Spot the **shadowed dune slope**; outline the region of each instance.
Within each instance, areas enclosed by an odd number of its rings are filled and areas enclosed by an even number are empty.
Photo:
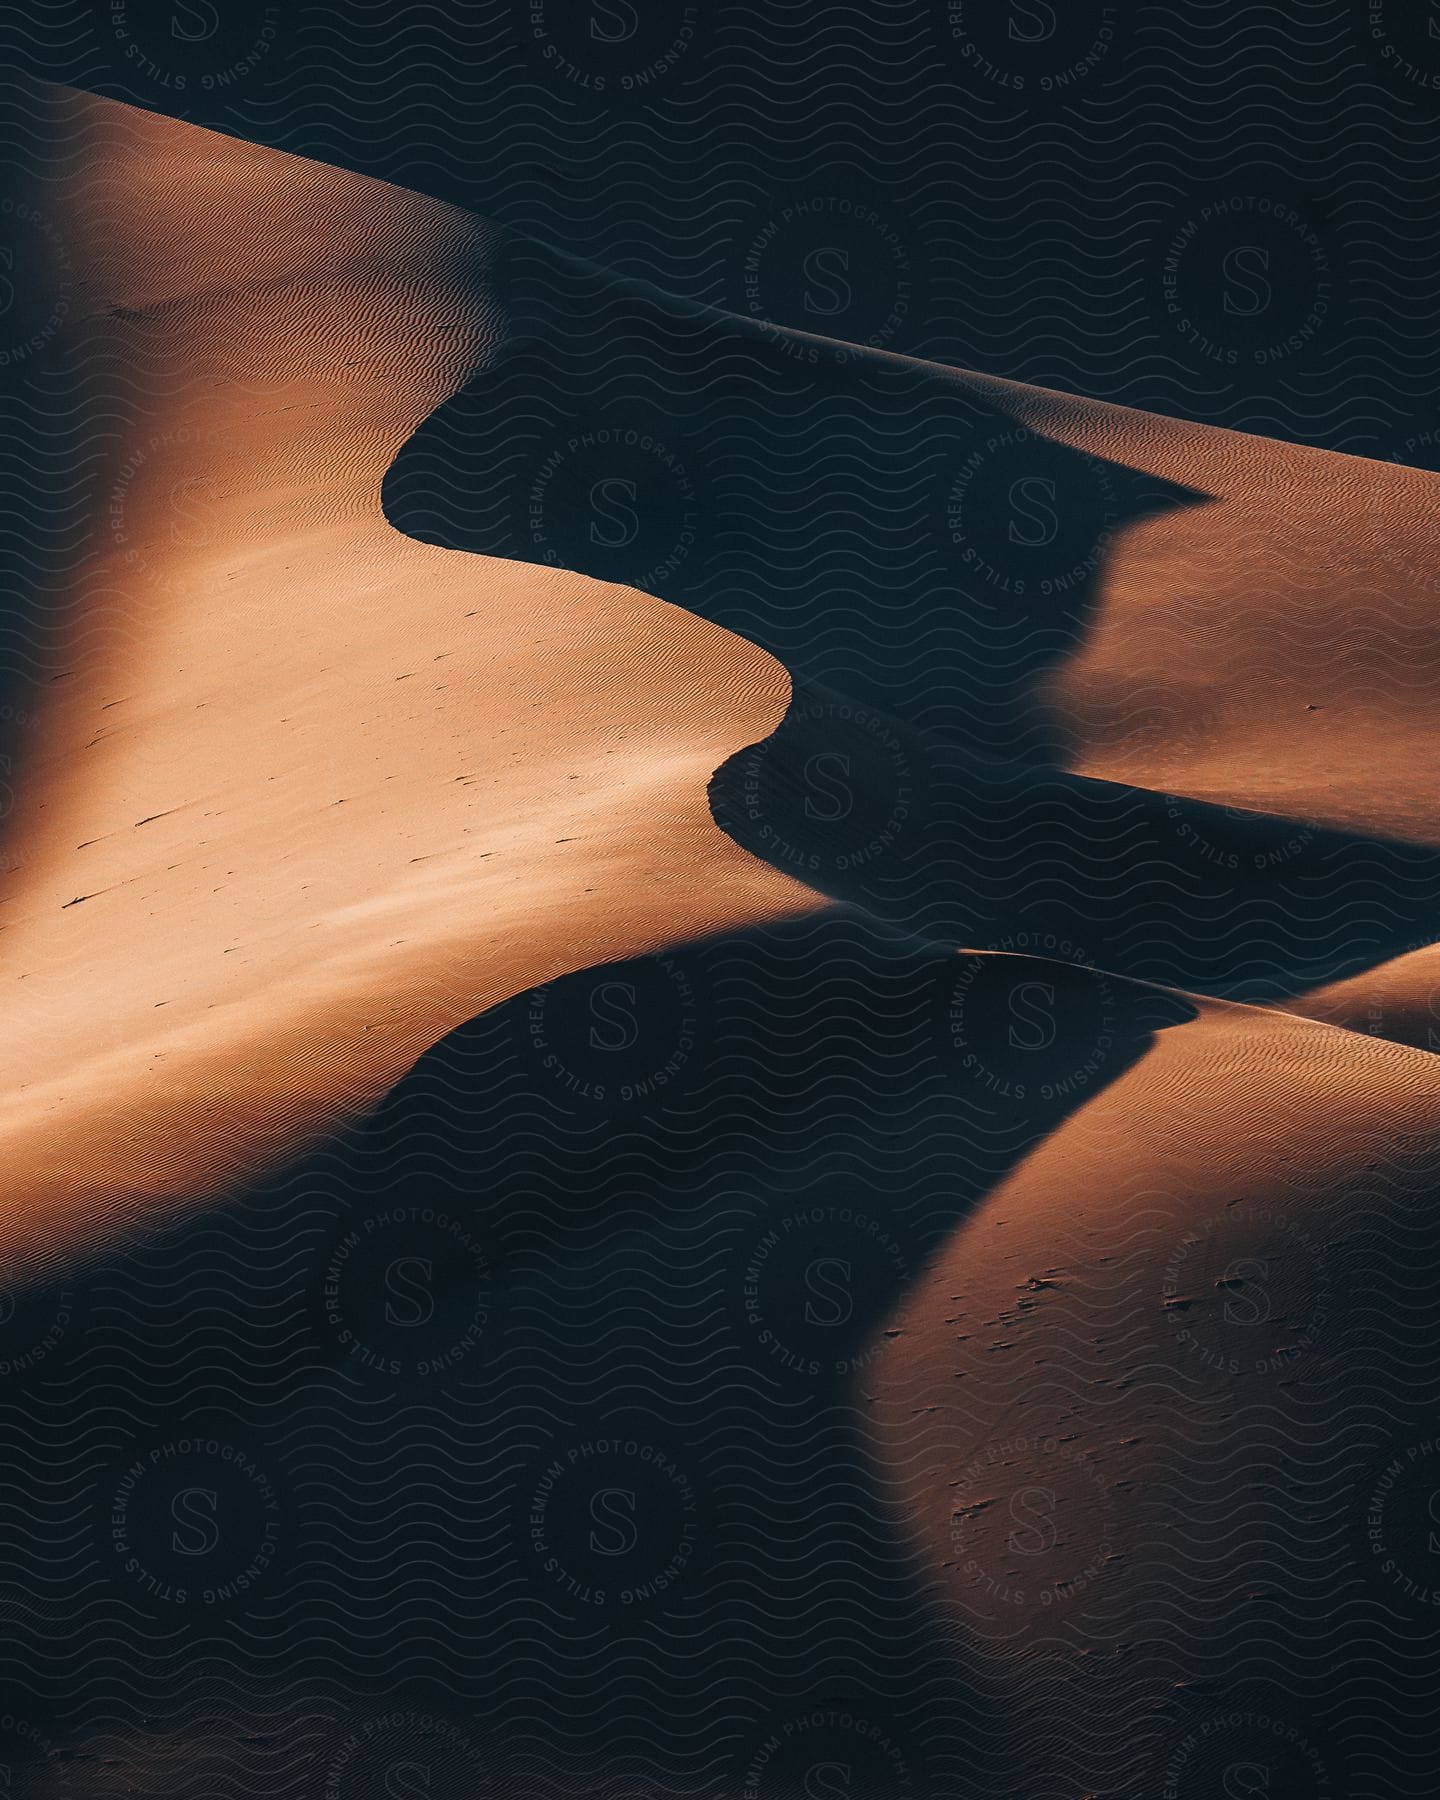
[[[1042,753],[1074,774],[1415,843],[1440,842],[1431,720],[1440,689],[1434,610],[1440,583],[1440,475],[1211,427],[812,336],[766,320],[702,311],[639,283],[512,238],[503,266],[516,324],[503,350],[408,443],[387,483],[387,504],[416,533],[548,562],[563,550],[584,566],[645,570],[666,595],[750,628],[796,672],[889,708],[917,727],[962,735],[978,710],[987,752],[1001,758]],[[534,453],[601,424],[652,428],[684,466],[666,482],[652,451],[615,446],[604,472],[632,479],[645,502],[636,532],[590,531],[566,467],[535,481]],[[806,588],[802,558],[824,565],[826,588]]]
[[[447,206],[116,105],[67,95],[55,107],[75,154],[46,195],[70,242],[76,301],[63,350],[92,369],[109,479],[62,666],[50,671],[17,778],[2,917],[9,1000],[0,1138],[17,1203],[6,1209],[5,1249],[27,1253],[49,1236],[102,1236],[163,1197],[193,1197],[291,1150],[306,1133],[375,1099],[438,1034],[496,1000],[561,970],[816,902],[733,846],[710,822],[704,786],[718,761],[777,722],[789,691],[783,670],[756,648],[645,595],[578,576],[451,554],[407,540],[383,519],[379,484],[395,450],[498,341],[505,310],[486,280],[489,234]]]
[[[1087,960],[1145,980],[1266,1002],[1353,974],[1424,939],[1440,905],[1429,725],[1438,674],[1432,621],[1433,475],[1130,412],[694,308],[531,243],[508,242],[502,263],[516,325],[499,352],[404,445],[385,481],[392,520],[428,542],[632,581],[762,645],[790,668],[797,687],[782,730],[716,777],[716,817],[753,853],[915,935],[983,946],[1020,921],[1084,945]]]
[[[1008,1692],[988,1743],[997,1791],[1129,1793],[1203,1792],[1229,1768],[1260,1765],[1278,1793],[1383,1790],[1437,1754],[1430,1712],[1394,1700],[1435,1677],[1430,1500],[1435,1452],[1440,1062],[1431,1054],[1259,1009],[1191,997],[1195,1018],[1159,1032],[1145,1057],[1117,1069],[994,1186],[891,1315],[863,1384],[881,1477],[948,1612],[955,1650]],[[1055,1053],[1016,1057],[1042,1075]]]
[[[1388,1763],[1433,1767],[1434,1649],[1422,1606],[1430,1486],[1411,1482],[1368,1537],[1384,1471],[1432,1457],[1440,1083],[1413,998],[1371,1024],[1354,962],[1420,969],[1436,891],[1432,477],[1134,414],[682,308],[410,194],[100,102],[59,98],[75,155],[52,179],[80,272],[63,354],[91,370],[109,473],[93,558],[18,773],[1,934],[11,997],[0,1124],[8,1260],[98,1248],[161,1207],[223,1194],[233,1201],[80,1274],[86,1346],[149,1449],[195,1431],[191,1355],[234,1432],[296,1495],[285,1563],[204,1625],[225,1688],[114,1562],[69,1555],[70,1517],[9,1486],[20,1623],[7,1652],[93,1761],[119,1741],[138,1781],[157,1711],[271,1792],[315,1781],[314,1696],[364,1723],[395,1694],[465,1717],[517,1759],[507,1792],[742,1792],[767,1739],[823,1706],[852,1706],[906,1749],[866,1790],[982,1796],[1215,1792],[1209,1744],[1237,1765],[1294,1753],[1296,1793],[1385,1790]],[[532,1548],[546,1463],[587,1443],[599,1423],[699,1471],[708,1531],[632,1614],[594,1545],[590,1489],[570,1493],[557,1585]],[[458,1234],[426,1240],[442,1278],[418,1363],[384,1280],[441,1194]],[[46,1400],[103,1525],[123,1465],[78,1377]],[[847,1311],[809,1305],[842,1267],[862,1272]],[[596,1032],[621,992],[637,1006],[635,1039]],[[193,1267],[254,1303],[196,1306]],[[1045,500],[1061,538],[1011,534]],[[1284,995],[1292,1013],[1179,988]],[[995,559],[1050,550],[1034,580]],[[400,1237],[347,1264],[377,1221]],[[12,1463],[39,1454],[17,1410]],[[803,1793],[804,1758],[769,1789]]]
[[[52,1148],[23,1215],[41,1223],[215,1188],[381,1093],[421,1047],[464,1016],[555,971],[820,902],[810,886],[869,903],[904,927],[984,944],[1014,920],[1077,933],[1083,959],[1199,986],[1276,988],[1287,955],[1314,979],[1342,973],[1359,915],[1376,956],[1413,945],[1433,900],[1432,835],[1427,718],[1437,673],[1429,616],[1433,476],[1176,423],[691,310],[491,230],[442,204],[107,102],[62,93],[53,104],[71,153],[52,166],[49,207],[66,225],[75,305],[64,348],[105,396],[106,503],[66,648],[21,761],[3,934],[14,986],[13,1072],[0,1130],[18,1150],[33,1130]],[[693,550],[685,500],[650,506],[617,569],[613,526],[564,470],[523,487],[462,491],[470,451],[517,426],[510,459],[555,430],[557,391],[582,425],[603,384],[616,425],[694,438],[716,393],[849,430],[766,573]],[[794,657],[782,621],[814,622],[814,592],[786,584],[831,505],[884,526],[885,491],[856,492],[852,443],[887,445],[914,415],[936,512],[908,524],[949,543],[949,614],[865,603],[874,558],[836,605],[849,639],[818,619],[819,662]],[[798,662],[807,682],[877,704],[845,742],[803,739],[804,766],[757,837],[719,795],[722,822],[770,871],[714,831],[699,791],[712,769],[779,723],[788,682],[764,649]],[[1078,572],[997,596],[986,545],[1036,478]],[[816,852],[801,840],[826,813],[807,785],[844,764],[858,771],[845,830],[870,835]],[[899,806],[890,704],[927,733],[909,803]],[[759,650],[637,592],[635,579],[759,643]],[[1144,910],[1138,936],[1115,930],[1117,871]],[[707,466],[712,538],[738,494]],[[958,692],[986,728],[955,762]],[[769,476],[782,449],[755,437],[741,462]],[[596,475],[633,475],[624,445],[600,449]],[[1058,876],[1028,880],[1038,830]],[[647,561],[662,526],[687,552]]]

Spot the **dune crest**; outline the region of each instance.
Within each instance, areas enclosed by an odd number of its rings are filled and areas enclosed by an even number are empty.
[[[306,1392],[296,1400],[277,1347],[253,1438],[322,1500],[260,1612],[235,1612],[235,1730],[268,1745],[265,1707],[312,1667],[370,1710],[409,1682],[562,1756],[564,1793],[635,1781],[608,1737],[637,1720],[648,1792],[686,1758],[708,1793],[741,1718],[850,1699],[810,1689],[833,1672],[929,1727],[957,1775],[904,1781],[915,1793],[1175,1793],[1179,1732],[1241,1725],[1286,1738],[1355,1699],[1391,1719],[1394,1584],[1353,1543],[1387,1461],[1433,1450],[1440,1064],[1430,1052],[1435,755],[1427,725],[1440,682],[1430,599],[1433,478],[850,348],[691,306],[533,245],[502,269],[498,233],[431,199],[73,94],[57,101],[70,153],[44,197],[71,250],[72,315],[54,350],[94,376],[93,442],[108,460],[67,648],[24,735],[0,913],[11,1000],[0,1123],[6,1178],[0,1273],[33,1274],[226,1194],[192,1240],[262,1218],[254,1247],[198,1246],[90,1342],[73,1392],[88,1457],[94,1369],[135,1356],[136,1418],[189,1426],[191,1371],[165,1313],[223,1332],[216,1392],[247,1353],[229,1328],[291,1283]],[[596,576],[592,520],[534,531],[524,501],[536,442],[622,388],[642,412],[743,444],[747,477],[696,523],[696,554],[644,561],[687,608]],[[664,1467],[647,1436],[694,1453],[697,1565],[649,1570],[653,1661],[611,1575],[526,1586],[541,1471],[619,1418],[647,1473]],[[473,1251],[440,1272],[441,1357],[392,1354],[409,1327],[360,1268],[340,1330],[317,1304],[352,1227],[404,1190],[399,1242],[442,1194]],[[517,1000],[551,978],[680,944],[668,976],[679,1086],[643,1075],[634,1107],[535,1052],[596,1045],[589,976]],[[1056,580],[986,584],[968,560],[1036,468],[1071,525]],[[122,1665],[136,1596],[122,1586],[113,1628],[80,1564],[57,1668]],[[26,1426],[14,1439],[24,1558],[73,1560]],[[945,497],[994,440],[1006,447],[951,527]],[[409,537],[386,521],[391,503],[453,530],[450,544]],[[1242,1714],[1257,1647],[1286,1684]],[[341,1156],[304,1153],[386,1096]],[[194,1301],[191,1269],[241,1271],[237,1287]],[[1206,997],[1264,979],[1285,1006]],[[557,1630],[557,1595],[580,1595],[579,1633]],[[272,1195],[243,1183],[295,1158]],[[596,1592],[618,1637],[595,1648]],[[362,1528],[330,1504],[361,1490]]]
[[[66,349],[93,362],[125,417],[103,416],[110,472],[67,664],[51,683],[16,777],[3,913],[10,1000],[0,1130],[11,1195],[0,1251],[21,1262],[58,1239],[81,1249],[164,1205],[217,1191],[378,1097],[427,1045],[463,1019],[552,975],[733,925],[810,909],[816,898],[739,850],[710,821],[705,782],[720,760],[775,726],[789,697],[785,671],[755,646],[635,590],[416,544],[382,517],[380,483],[395,451],[500,338],[504,312],[484,283],[492,234],[441,203],[104,101],[68,95],[59,105],[79,152],[46,203],[64,219],[79,300]]]
[[[57,104],[72,151],[45,197],[71,248],[74,313],[61,348],[94,368],[110,469],[66,666],[56,671],[18,772],[3,917],[14,1007],[0,1133],[27,1196],[7,1223],[9,1253],[30,1255],[58,1228],[79,1242],[268,1165],[383,1093],[420,1051],[462,1020],[553,975],[731,927],[819,909],[823,897],[717,831],[704,792],[715,769],[777,728],[791,693],[781,664],[745,639],[630,587],[406,538],[381,513],[381,482],[416,429],[529,323],[496,281],[497,233],[446,204],[106,101],[66,94]],[[1192,502],[1133,519],[1104,539],[1094,619],[1043,685],[1076,774],[1430,844],[1435,752],[1426,726],[1440,678],[1427,598],[1434,520],[1413,517],[1437,478],[1074,399],[963,371],[906,365],[916,380],[1022,421],[1048,441],[1182,487]],[[1373,604],[1340,645],[1336,605],[1358,594]],[[857,350],[877,370],[905,359]],[[715,316],[741,340],[758,328]]]
[[[1416,1351],[1434,1327],[1435,1179],[1440,1131],[1440,1063],[1417,1050],[1258,1008],[1189,995],[1192,1019],[1160,1025],[1148,1049],[1055,1126],[960,1225],[878,1334],[862,1390],[880,1475],[969,1668],[1006,1696],[987,1751],[1016,1792],[1156,1792],[1186,1730],[1242,1743],[1258,1717],[1286,1743],[1313,1729],[1316,1690],[1346,1702],[1384,1687],[1384,1632],[1345,1557],[1365,1526],[1366,1479],[1427,1429]],[[1287,1671],[1257,1714],[1226,1713],[1268,1663]],[[1084,1026],[1069,1025],[1070,1048],[1019,1061],[1068,1067],[1086,1047]]]

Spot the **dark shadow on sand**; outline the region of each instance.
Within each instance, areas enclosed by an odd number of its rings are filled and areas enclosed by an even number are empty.
[[[44,187],[44,153],[53,98],[9,81],[0,93],[0,141],[25,148],[8,166],[0,222],[0,873],[14,865],[7,844],[13,803],[48,695],[66,679],[64,659],[76,573],[104,529],[105,457],[110,418],[93,360],[75,336],[75,314],[81,298],[64,225]]]
[[[139,1536],[148,1578],[172,1590],[189,1576],[190,1603],[146,1588],[120,1566],[105,1505],[61,1615],[17,1627],[30,1697],[62,1739],[79,1727],[78,1682],[96,1638],[125,1648],[137,1697],[167,1678],[164,1630],[185,1619],[242,1669],[254,1716],[310,1693],[356,1711],[439,1711],[510,1770],[511,1792],[560,1794],[566,1768],[696,1794],[743,1792],[748,1763],[777,1732],[789,1757],[851,1760],[857,1792],[882,1794],[898,1754],[917,1793],[967,1794],[986,1731],[984,1677],[959,1670],[925,1599],[930,1573],[897,1529],[900,1497],[878,1487],[864,1450],[867,1372],[886,1324],[960,1221],[1069,1113],[1144,1054],[1156,1031],[1194,1016],[1184,1001],[1089,971],[1026,957],[959,957],[901,940],[858,915],[834,914],[567,976],[450,1032],[347,1139],[211,1216],[78,1282],[69,1305],[88,1320],[82,1345],[51,1363],[53,1428],[93,1423],[84,1482],[100,1501],[157,1447],[206,1437],[237,1445],[269,1487],[160,1458]],[[72,1520],[9,1506],[15,1588],[53,1588]],[[262,1533],[272,1490],[278,1547],[250,1593],[204,1607],[192,1592]],[[175,1497],[198,1487],[219,1494],[214,1558],[196,1557]],[[786,1725],[820,1709],[868,1720],[864,1735],[831,1725],[792,1739]]]
[[[1075,776],[1064,769],[1066,745],[1042,698],[1046,679],[1081,649],[1092,624],[1109,545],[1129,525],[1207,497],[1038,436],[944,371],[705,313],[525,244],[510,244],[496,274],[513,332],[500,357],[420,427],[389,471],[383,500],[392,524],[425,542],[573,569],[652,592],[763,646],[792,672],[795,697],[778,731],[730,760],[711,784],[716,821],[750,852],[911,935],[962,945],[995,945],[1022,931],[1065,938],[1077,959],[1150,980],[1243,999],[1276,1000],[1383,960],[1425,935],[1440,906],[1440,857],[1430,850]]]

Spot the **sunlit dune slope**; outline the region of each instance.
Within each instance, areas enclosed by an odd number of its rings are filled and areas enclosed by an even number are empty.
[[[591,378],[580,408],[608,405],[613,358],[593,353],[582,320],[615,336],[613,362],[651,398],[662,428],[721,446],[727,428],[746,431],[752,507],[764,491],[778,511],[752,529],[792,610],[811,600],[807,569],[850,528],[867,542],[853,580],[835,563],[833,619],[818,606],[800,614],[842,667],[868,645],[882,667],[858,672],[867,698],[918,684],[912,665],[923,656],[950,677],[959,707],[973,690],[957,642],[1035,676],[1038,707],[1060,727],[1059,757],[1072,773],[1389,838],[1440,843],[1434,713],[1440,701],[1440,474],[1231,431],[808,335],[766,320],[708,312],[627,277],[575,265],[552,248],[526,248],[530,270],[568,296],[532,325],[527,344]],[[479,384],[480,403],[510,397],[512,424],[527,426],[525,379],[541,387],[547,372],[520,361],[519,389]],[[463,449],[469,432],[493,450],[495,440],[459,411],[436,445]],[[814,490],[800,477],[829,452],[853,457],[861,472],[829,472]],[[773,641],[794,642],[785,612],[750,601],[757,626],[768,617]],[[460,512],[460,533],[479,546],[485,522]],[[985,748],[1001,761],[1016,750],[1003,733]],[[686,570],[697,607],[716,599]],[[824,666],[809,672],[831,687],[846,683]],[[858,603],[872,615],[852,625],[844,614]],[[716,559],[729,554],[710,519]],[[799,476],[787,460],[803,447]]]
[[[822,902],[730,842],[712,824],[704,790],[714,768],[775,728],[790,692],[785,671],[754,645],[648,596],[577,575],[423,546],[385,523],[380,483],[403,443],[517,328],[487,226],[435,201],[107,102],[62,94],[55,111],[74,153],[43,196],[67,243],[71,311],[57,350],[90,372],[108,473],[63,666],[50,670],[20,755],[0,917],[11,999],[0,1132],[15,1194],[2,1247],[23,1254],[58,1233],[85,1243],[164,1201],[216,1191],[378,1096],[424,1047],[462,1019],[553,974]],[[1066,728],[1077,773],[1434,843],[1433,711],[1440,670],[1432,626],[1433,476],[1152,417],[958,371],[926,374],[1059,442],[1213,497],[1120,528],[1103,546],[1093,618],[1043,696]]]
[[[1440,1053],[1440,945],[1427,941],[1356,976],[1304,993],[1288,1005],[1290,1011],[1371,1036],[1384,1038],[1435,1054]]]
[[[1073,736],[1070,765],[1077,773],[1429,844],[1440,842],[1440,748],[1433,729],[1440,689],[1440,475],[1209,427],[967,374],[959,379],[1046,437],[1197,490],[1211,499],[1125,528],[1107,543],[1097,611],[1085,641],[1054,678],[1049,694]]]
[[[648,595],[570,573],[421,545],[386,523],[380,483],[415,429],[519,328],[485,226],[423,198],[106,103],[63,96],[57,109],[76,151],[45,199],[71,247],[74,309],[56,350],[90,372],[107,473],[64,663],[47,671],[15,776],[0,924],[9,1007],[0,1067],[1,1261],[34,1268],[52,1247],[83,1252],[278,1162],[376,1099],[453,1026],[553,975],[826,904],[715,827],[706,785],[720,764],[775,731],[791,693],[785,670],[756,646]],[[1393,1598],[1352,1541],[1375,1469],[1430,1430],[1440,1069],[1418,1001],[1434,952],[1416,948],[1387,1025],[1374,974],[1295,1003],[1328,1021],[1166,992],[1137,1025],[1100,971],[1036,960],[1004,1006],[979,1003],[955,1078],[980,1156],[1009,1145],[996,1183],[944,1217],[949,1239],[905,1271],[905,1292],[852,1372],[873,1458],[927,1595],[995,1707],[993,1793],[1166,1792],[1175,1734],[1262,1662],[1310,1684],[1311,1713],[1378,1666],[1357,1644]],[[1045,681],[1078,774],[1434,844],[1433,478],[937,369],[926,388],[980,399],[1059,442],[1211,497],[1133,522],[1106,541],[1083,637]],[[1331,1606],[1330,1562],[1358,1593],[1349,1611]],[[852,1173],[888,1202],[880,1153]],[[791,1073],[797,1118],[808,1105],[809,1069]],[[1285,1725],[1291,1689],[1265,1703]]]
[[[1090,1057],[1100,1065],[1095,1088],[972,1212],[890,1318],[860,1385],[881,1470],[912,1536],[916,1562],[979,1678],[998,1684],[1006,1706],[990,1745],[1018,1792],[1164,1792],[1168,1765],[1189,1731],[1218,1732],[1233,1761],[1247,1753],[1242,1704],[1286,1730],[1323,1734],[1328,1711],[1386,1677],[1363,1648],[1423,1604],[1425,1492],[1398,1492],[1385,1520],[1387,1561],[1366,1537],[1372,1488],[1394,1458],[1430,1468],[1414,1447],[1433,1437],[1434,1260],[1440,1229],[1434,1202],[1440,1135],[1440,1061],[1417,1050],[1261,1009],[1187,996],[1190,1017],[1157,1029],[1146,1052],[1124,1067],[1095,1025],[1063,1005],[1076,973],[1036,962],[1032,974],[1057,994],[1058,1040],[1028,1060],[1037,1078]]]
[[[785,671],[748,643],[647,596],[584,578],[431,549],[399,535],[381,516],[380,481],[398,446],[498,340],[505,313],[485,283],[489,241],[479,224],[420,197],[109,103],[65,95],[56,109],[76,156],[44,199],[66,232],[75,292],[65,354],[91,363],[109,474],[65,663],[46,683],[15,779],[0,932],[8,985],[0,1132],[7,1198],[0,1249],[14,1258],[56,1240],[95,1241],[164,1200],[209,1192],[382,1093],[419,1051],[461,1020],[549,975],[816,902],[732,844],[710,822],[705,782],[720,760],[773,728],[789,695]]]

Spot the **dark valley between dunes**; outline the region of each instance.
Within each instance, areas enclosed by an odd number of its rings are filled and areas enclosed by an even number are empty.
[[[1214,11],[900,1],[879,11],[512,4],[267,8],[55,2],[10,31],[0,212],[0,384],[6,405],[0,931],[10,993],[0,1114],[0,1535],[5,1545],[0,1780],[15,1796],[699,1800],[1405,1800],[1434,1791],[1440,1603],[1440,752],[1432,180],[1440,130],[1422,36],[1390,6]]]

